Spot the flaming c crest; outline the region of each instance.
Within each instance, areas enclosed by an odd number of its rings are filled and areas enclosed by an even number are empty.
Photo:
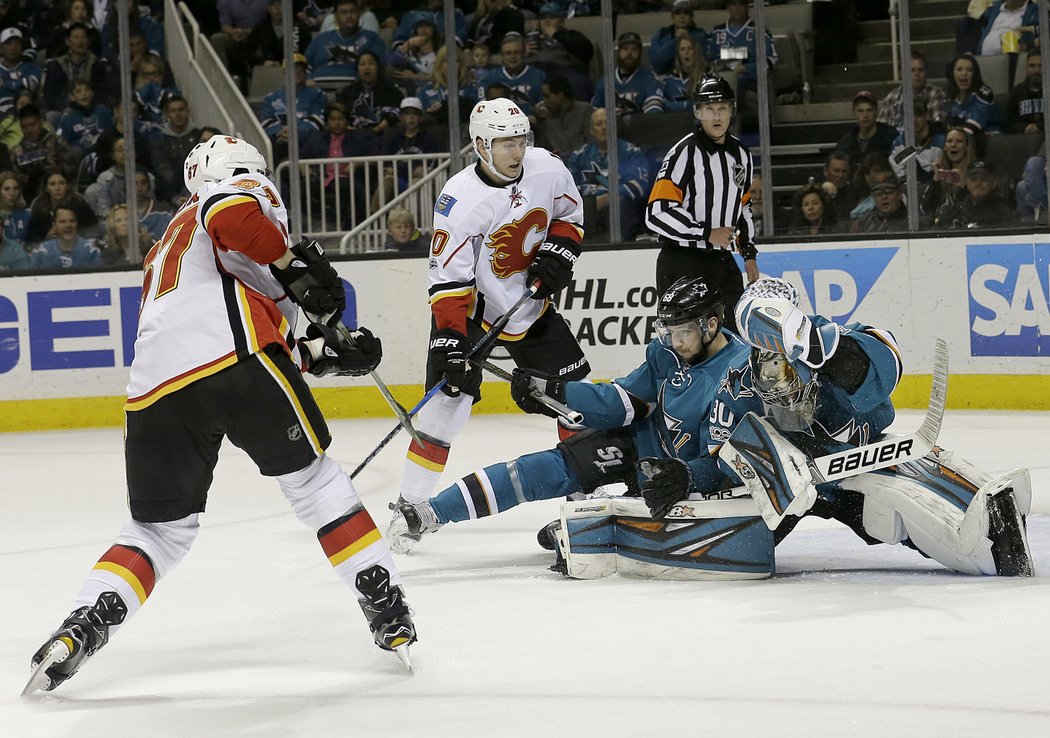
[[[542,233],[546,230],[548,223],[546,210],[535,207],[520,218],[498,228],[490,236],[486,246],[493,250],[491,261],[493,271],[500,279],[505,279],[517,273],[525,271],[531,264],[538,241],[531,244],[526,243],[530,234],[534,231]]]

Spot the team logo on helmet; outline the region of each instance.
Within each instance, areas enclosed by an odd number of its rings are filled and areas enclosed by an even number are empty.
[[[505,279],[517,273],[525,271],[532,263],[534,253],[540,242],[538,238],[531,244],[526,243],[534,232],[542,236],[548,225],[547,212],[541,208],[534,208],[520,218],[502,226],[493,232],[485,245],[494,251],[490,259],[493,271],[500,279]]]

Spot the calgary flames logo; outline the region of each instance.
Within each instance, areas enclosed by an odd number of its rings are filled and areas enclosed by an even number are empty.
[[[524,271],[531,265],[535,249],[539,242],[527,243],[532,232],[544,233],[548,225],[547,212],[539,207],[531,210],[521,218],[498,228],[490,236],[486,246],[493,250],[491,258],[492,270],[500,279],[505,279],[517,273]]]

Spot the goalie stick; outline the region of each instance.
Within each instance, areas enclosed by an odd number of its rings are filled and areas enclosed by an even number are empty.
[[[834,481],[924,457],[931,451],[936,444],[943,420],[948,384],[948,351],[946,341],[937,337],[934,347],[934,360],[931,393],[925,418],[920,428],[910,435],[889,437],[877,442],[851,449],[822,456],[812,460],[810,465],[814,484]]]
[[[533,385],[529,395],[534,399],[555,412],[561,417],[577,426],[583,422],[583,415],[564,404],[545,394]],[[486,360],[476,359],[470,359],[471,363],[508,382],[512,381],[513,375],[500,367]]]
[[[535,293],[538,289],[540,284],[538,279],[521,298],[502,316],[495,321],[489,329],[468,352],[466,357],[468,361],[474,356],[484,351],[496,341],[500,334],[511,318]],[[399,422],[380,442],[377,446],[354,470],[350,475],[351,480],[355,478],[397,434],[404,426]],[[415,406],[405,413],[408,419],[414,416],[424,405],[447,385],[447,378],[443,378],[432,387]]]

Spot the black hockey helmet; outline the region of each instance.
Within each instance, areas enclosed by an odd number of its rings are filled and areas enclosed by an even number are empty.
[[[729,82],[719,75],[712,73],[706,73],[696,84],[693,96],[695,105],[720,102],[726,102],[735,103],[735,94]]]
[[[683,277],[674,283],[660,298],[657,310],[657,323],[666,326],[673,326],[693,320],[704,322],[710,316],[716,316],[721,324],[724,320],[724,301],[717,287],[709,286],[708,281],[698,277]]]

